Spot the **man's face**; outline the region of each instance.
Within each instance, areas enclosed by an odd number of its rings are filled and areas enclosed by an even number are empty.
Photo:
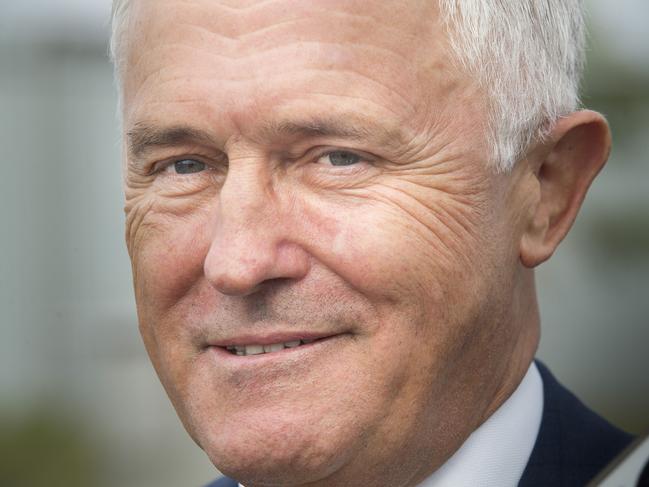
[[[482,421],[501,391],[519,327],[510,310],[520,272],[517,253],[518,217],[511,211],[514,176],[493,174],[486,165],[485,105],[469,79],[454,69],[434,2],[266,1],[262,2],[143,0],[133,3],[125,80],[124,121],[128,150],[126,180],[127,241],[132,262],[141,332],[154,365],[187,430],[221,470],[251,485],[261,482],[354,485],[350,479],[364,478],[367,486],[391,479],[400,485],[420,479],[445,460]],[[264,344],[268,353],[256,354]]]

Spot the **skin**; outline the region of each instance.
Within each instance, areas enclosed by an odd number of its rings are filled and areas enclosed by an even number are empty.
[[[415,485],[438,468],[515,389],[532,361],[540,334],[532,268],[549,257],[570,227],[589,185],[606,159],[610,142],[607,125],[599,114],[583,111],[566,117],[507,174],[496,174],[487,165],[484,96],[468,76],[454,67],[434,2],[267,1],[243,2],[140,0],[133,5],[127,37],[123,108],[125,145],[126,239],[131,258],[141,334],[153,364],[186,429],[221,471],[250,487],[266,485],[350,486]],[[254,357],[237,357],[222,349],[226,345],[283,342],[287,337],[328,338],[307,346]],[[175,162],[190,159],[206,166],[202,171],[177,175]],[[334,166],[332,150],[352,152],[352,165]]]

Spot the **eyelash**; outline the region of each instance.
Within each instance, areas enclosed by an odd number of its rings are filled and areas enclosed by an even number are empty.
[[[296,163],[300,159],[310,160],[310,164],[316,164],[322,166],[319,162],[322,158],[336,154],[348,154],[358,158],[358,162],[347,165],[338,165],[330,164],[319,169],[326,171],[347,175],[362,171],[368,164],[372,164],[374,160],[372,156],[357,151],[340,148],[328,148],[324,149],[320,149],[314,154],[310,156],[295,158],[289,158]],[[183,176],[188,174],[177,173],[172,169],[176,163],[186,160],[191,160],[205,165],[204,169],[195,173],[187,173],[190,174],[198,174],[215,168],[215,164],[206,161],[204,157],[196,155],[189,155],[185,156],[180,156],[155,163],[151,166],[150,174],[161,174],[166,172],[176,176]],[[224,165],[227,167],[227,161]]]
[[[167,173],[178,176],[182,176],[184,174],[175,173],[172,169],[176,163],[188,160],[195,161],[205,165],[205,170],[214,169],[217,165],[213,162],[209,162],[209,159],[195,154],[189,155],[179,156],[159,161],[151,165],[150,175],[155,175]]]
[[[210,167],[206,163],[194,158],[182,158],[171,162],[165,166],[162,170],[164,172],[171,172],[174,174],[180,175],[184,173],[173,172],[173,169],[177,163],[187,161],[192,161],[205,166],[200,170],[195,173],[201,172]],[[186,174],[192,174],[191,172]]]
[[[335,165],[331,163],[321,170],[323,170],[346,174],[354,173],[363,170],[368,164],[370,165],[374,163],[375,159],[370,155],[362,152],[340,148],[328,148],[323,150],[318,151],[311,159],[315,164],[319,164],[319,162],[322,158],[336,154],[347,154],[358,158],[358,161],[352,164],[346,165]]]

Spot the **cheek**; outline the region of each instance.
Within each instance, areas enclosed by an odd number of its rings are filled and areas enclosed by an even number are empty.
[[[441,235],[445,229],[429,214],[424,218],[414,218],[410,212],[405,211],[398,205],[375,201],[367,201],[357,205],[336,206],[332,204],[313,206],[307,210],[312,214],[305,219],[312,223],[317,221],[317,232],[319,236],[315,241],[317,246],[311,251],[323,264],[331,269],[353,287],[372,300],[402,301],[407,298],[408,302],[416,301],[423,291],[428,296],[440,296],[444,290],[439,281],[440,276],[448,277],[467,268],[466,261],[471,261],[474,250],[470,240],[463,241],[454,237],[452,247],[448,239]]]
[[[194,211],[178,216],[160,211],[153,204],[148,212],[141,217],[136,230],[132,232],[133,240],[130,246],[135,290],[138,312],[143,313],[142,318],[156,321],[182,298],[203,274],[203,263],[209,247],[211,236],[209,221],[211,212],[207,209]]]
[[[422,364],[427,361],[449,362],[479,320],[485,297],[491,295],[494,275],[492,250],[498,241],[493,234],[498,232],[481,213],[484,209],[476,202],[473,206],[468,198],[461,204],[450,197],[439,197],[426,202],[408,206],[403,200],[390,200],[384,195],[359,198],[357,204],[336,205],[330,202],[312,206],[308,209],[313,215],[305,220],[318,223],[319,245],[311,252],[327,267],[370,302],[378,320],[364,323],[359,333],[372,335],[382,350],[375,356],[391,356],[398,361],[401,357],[414,356],[413,363]],[[430,364],[429,370],[435,370],[438,365]],[[404,370],[413,364],[406,360]]]
[[[183,407],[182,390],[189,382],[188,371],[192,370],[192,362],[196,356],[194,331],[189,324],[195,321],[192,314],[200,313],[194,305],[207,306],[211,301],[193,303],[189,306],[180,306],[193,291],[203,274],[203,264],[210,240],[207,214],[198,212],[179,218],[153,212],[148,214],[141,223],[136,245],[132,254],[133,277],[140,333],[150,358],[167,393],[177,409]]]

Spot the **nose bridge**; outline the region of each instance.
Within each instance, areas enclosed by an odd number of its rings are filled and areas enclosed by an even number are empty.
[[[275,194],[268,162],[258,157],[238,157],[230,160],[227,176],[219,194],[212,242],[204,264],[205,276],[219,292],[230,295],[245,295],[253,293],[264,281],[281,278],[299,278],[306,272],[307,260],[303,250],[297,245],[288,231],[280,201]]]
[[[273,193],[269,170],[264,160],[258,157],[244,157],[246,158],[230,159],[228,173],[219,194],[219,205],[218,226],[246,226],[252,223],[261,223],[279,209],[271,207],[276,203]]]

